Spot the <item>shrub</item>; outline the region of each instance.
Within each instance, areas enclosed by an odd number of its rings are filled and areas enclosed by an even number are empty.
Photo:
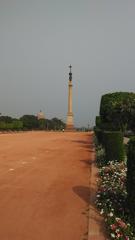
[[[120,161],[124,160],[124,151],[123,136],[122,132],[118,131],[104,131],[103,133],[102,142],[103,140],[103,145],[105,149],[105,154],[107,161],[110,161],[115,160]]]
[[[100,214],[104,217],[109,235],[109,239],[112,239],[117,240],[115,239],[124,240],[135,240],[135,226],[134,222],[130,217],[128,210],[125,204],[126,202],[127,197],[126,186],[126,175],[127,171],[126,164],[123,162],[120,163],[115,161],[110,161],[107,166],[100,168],[99,173],[100,178],[98,182],[98,186],[99,186],[97,194],[96,204],[100,211]]]
[[[135,137],[132,137],[129,142],[128,145],[127,163],[127,191],[128,195],[127,198],[129,207],[131,214],[135,220]]]
[[[46,120],[44,119],[40,119],[38,120],[39,122],[39,129],[41,130],[45,130],[46,128]]]
[[[105,154],[105,149],[101,146],[103,145],[98,145],[96,148],[96,163],[98,167],[100,167],[105,166],[107,162],[106,163]]]
[[[100,110],[101,120],[106,123],[110,123],[113,124],[113,129],[125,131],[127,129],[135,129],[134,127],[135,125],[135,93],[123,92],[114,92],[116,93],[111,93],[103,95],[101,99]]]
[[[12,124],[12,128],[13,130],[17,130],[18,131],[23,129],[23,122],[19,120],[15,119],[17,120],[13,120]]]
[[[6,130],[7,129],[6,126],[8,124],[4,123],[6,122],[0,121],[0,130]]]
[[[95,119],[96,125],[96,127],[100,128],[102,123],[101,121],[101,117],[100,116],[96,116],[96,121]]]
[[[12,117],[8,116],[0,116],[0,122],[11,123],[12,123],[13,119]]]
[[[39,123],[37,117],[33,115],[25,115],[21,117],[20,120],[23,124],[24,129],[28,130],[37,129],[38,129],[39,125]]]
[[[95,126],[94,131],[96,136],[99,144],[102,144],[103,140],[102,141],[103,137],[103,130],[96,127]]]
[[[101,129],[108,131],[117,131],[121,129],[112,122],[103,122],[102,120]]]

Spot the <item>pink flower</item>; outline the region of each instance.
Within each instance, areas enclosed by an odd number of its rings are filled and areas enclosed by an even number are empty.
[[[126,229],[127,227],[126,223],[124,222],[120,219],[119,221],[118,219],[118,225],[122,228]]]
[[[123,236],[122,233],[117,232],[117,233],[116,237],[119,238]]]
[[[116,230],[117,227],[114,223],[113,225],[112,223],[111,228],[113,231]]]

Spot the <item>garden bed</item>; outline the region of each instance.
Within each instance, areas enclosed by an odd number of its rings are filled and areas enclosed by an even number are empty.
[[[97,194],[96,204],[99,210],[100,210],[100,214],[104,216],[104,217],[110,238],[110,239],[129,240],[135,240],[135,225],[131,219],[130,216],[127,206],[126,199],[127,199],[126,184],[126,174],[127,172],[126,163],[122,162],[121,163],[112,161],[107,164],[108,165],[102,166],[101,162],[98,161],[99,171],[99,177],[98,186],[99,186]]]

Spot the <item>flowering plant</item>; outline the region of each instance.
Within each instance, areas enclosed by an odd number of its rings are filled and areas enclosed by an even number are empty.
[[[99,171],[99,176],[100,176],[98,184],[98,190],[97,194],[96,203],[97,206],[100,210],[100,214],[104,216],[108,231],[111,239],[128,240],[135,240],[135,227],[130,218],[127,206],[126,205],[127,192],[126,191],[126,173],[127,171],[126,164],[122,162],[120,163],[116,161],[112,161],[107,164],[107,165],[100,168]]]

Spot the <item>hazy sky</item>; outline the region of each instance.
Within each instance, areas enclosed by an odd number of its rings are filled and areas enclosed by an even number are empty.
[[[0,112],[4,115],[8,115],[20,117],[24,114],[36,114],[40,109],[45,112],[46,118],[58,117],[66,121],[67,108],[68,78],[69,64],[73,64],[73,94],[73,107],[76,126],[87,126],[88,123],[93,122],[99,111],[100,98],[105,93],[117,91],[135,91],[135,0],[0,0]]]

